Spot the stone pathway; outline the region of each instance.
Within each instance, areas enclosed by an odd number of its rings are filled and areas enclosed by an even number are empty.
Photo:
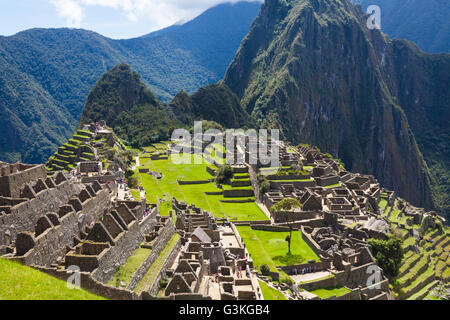
[[[274,223],[274,222],[269,211],[265,205],[261,203],[259,203],[257,202],[258,207],[262,210],[265,215],[270,219],[272,224]]]
[[[327,271],[323,271],[323,272],[310,273],[303,275],[290,275],[290,276],[296,283],[308,281],[315,280],[326,277],[326,276],[331,275],[331,273]]]
[[[134,170],[132,171],[136,170],[136,168],[140,166],[140,161],[139,156],[136,156],[135,159],[135,165],[132,166],[131,170]]]

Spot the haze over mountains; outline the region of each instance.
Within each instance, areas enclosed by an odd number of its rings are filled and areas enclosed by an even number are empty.
[[[159,98],[166,102],[182,90],[192,93],[200,87],[220,80],[260,8],[260,2],[242,2],[234,4],[222,4],[208,10],[193,20],[182,25],[170,27],[139,38],[126,40],[113,40],[90,31],[70,29],[34,29],[22,32],[10,37],[0,37],[0,112],[3,116],[0,120],[0,159],[11,162],[18,161],[37,163],[45,161],[73,132],[79,120],[83,106],[90,89],[105,71],[122,62],[128,63],[141,74],[143,80]]]
[[[369,5],[378,5],[381,10],[381,25],[383,32],[387,33],[391,38],[402,39],[407,39],[413,41],[422,49],[427,52],[433,53],[450,52],[450,1],[446,0],[351,0],[355,3],[361,4],[365,13]]]

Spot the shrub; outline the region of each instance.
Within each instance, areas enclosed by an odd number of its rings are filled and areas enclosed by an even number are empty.
[[[132,170],[129,170],[125,171],[125,176],[127,183],[128,187],[131,188],[136,188],[138,185],[138,179],[134,176],[134,172]]]
[[[161,278],[159,282],[160,288],[163,289],[167,287],[168,283],[167,279],[165,279]]]
[[[271,207],[270,211],[273,213],[276,212],[285,211],[289,211],[294,208],[301,208],[302,206],[298,200],[294,198],[285,198]]]
[[[281,280],[281,282],[286,284],[290,287],[294,286],[293,285],[293,283],[292,279],[288,278],[281,278],[280,282]]]
[[[266,180],[264,181],[260,184],[260,193],[262,194],[266,193],[270,191],[270,182]]]
[[[229,184],[231,179],[233,178],[233,170],[231,166],[229,165],[222,165],[217,169],[216,174],[215,180],[216,184]]]
[[[268,265],[264,264],[260,266],[260,270],[263,275],[266,276],[270,275],[270,267]]]

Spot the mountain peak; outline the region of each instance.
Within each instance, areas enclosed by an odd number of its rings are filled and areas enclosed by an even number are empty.
[[[445,136],[447,130],[434,115],[439,109],[441,114],[449,113],[443,107],[448,95],[439,93],[441,78],[445,84],[448,76],[438,70],[448,70],[447,64],[448,58],[436,59],[419,51],[401,45],[405,41],[391,40],[378,30],[369,30],[366,24],[367,16],[347,0],[267,0],[243,41],[235,58],[227,70],[224,81],[241,99],[241,104],[262,127],[276,127],[280,129],[282,137],[294,143],[305,142],[319,147],[342,159],[349,170],[373,174],[387,187],[393,189],[414,204],[429,208],[433,207],[430,172],[423,158],[437,160],[431,155],[442,154],[442,164],[449,160],[437,143],[429,141],[424,132],[424,126],[436,129]],[[427,108],[416,106],[411,98],[412,92],[418,93],[416,101],[424,99],[428,104]],[[426,90],[417,85],[412,79],[428,84]]]
[[[148,104],[155,105],[159,104],[154,95],[145,85],[141,80],[139,74],[132,70],[129,64],[121,63],[108,70],[97,82],[91,90],[88,96],[86,104],[82,114],[81,123],[87,123],[105,120],[108,125],[114,126],[118,117],[121,112],[129,112],[135,105]]]

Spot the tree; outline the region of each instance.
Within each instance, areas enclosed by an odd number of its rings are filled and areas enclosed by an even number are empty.
[[[285,198],[271,207],[270,211],[273,213],[285,211],[289,211],[294,208],[301,208],[302,206],[298,200],[294,198]],[[289,228],[289,234],[286,238],[285,240],[288,244],[288,253],[291,254],[291,245],[293,229],[292,223],[290,223],[289,219],[289,215],[286,215],[286,223],[288,224]]]
[[[230,183],[230,181],[233,177],[233,170],[231,166],[229,165],[222,165],[217,169],[215,179],[216,184],[223,184]]]
[[[270,267],[266,264],[264,264],[260,266],[261,275],[262,273],[264,276],[268,276],[270,273]]]
[[[290,226],[290,234],[286,237],[285,241],[288,242],[288,252],[290,255],[291,251],[291,245],[292,233],[292,229]]]
[[[136,155],[136,154],[137,153],[132,150],[124,150],[126,151],[122,151],[119,156],[127,166],[128,167],[130,167],[132,165],[133,159]]]
[[[130,189],[132,188],[136,188],[138,184],[138,179],[134,176],[134,172],[132,170],[128,170],[126,171],[125,172],[125,178],[127,182],[127,184]]]
[[[260,193],[263,194],[264,194],[270,191],[270,182],[266,180],[264,180],[260,185]]]
[[[392,278],[398,275],[404,253],[402,247],[403,240],[394,236],[392,236],[387,240],[370,239],[366,242],[372,247],[373,254],[379,265],[384,271],[388,277]]]

